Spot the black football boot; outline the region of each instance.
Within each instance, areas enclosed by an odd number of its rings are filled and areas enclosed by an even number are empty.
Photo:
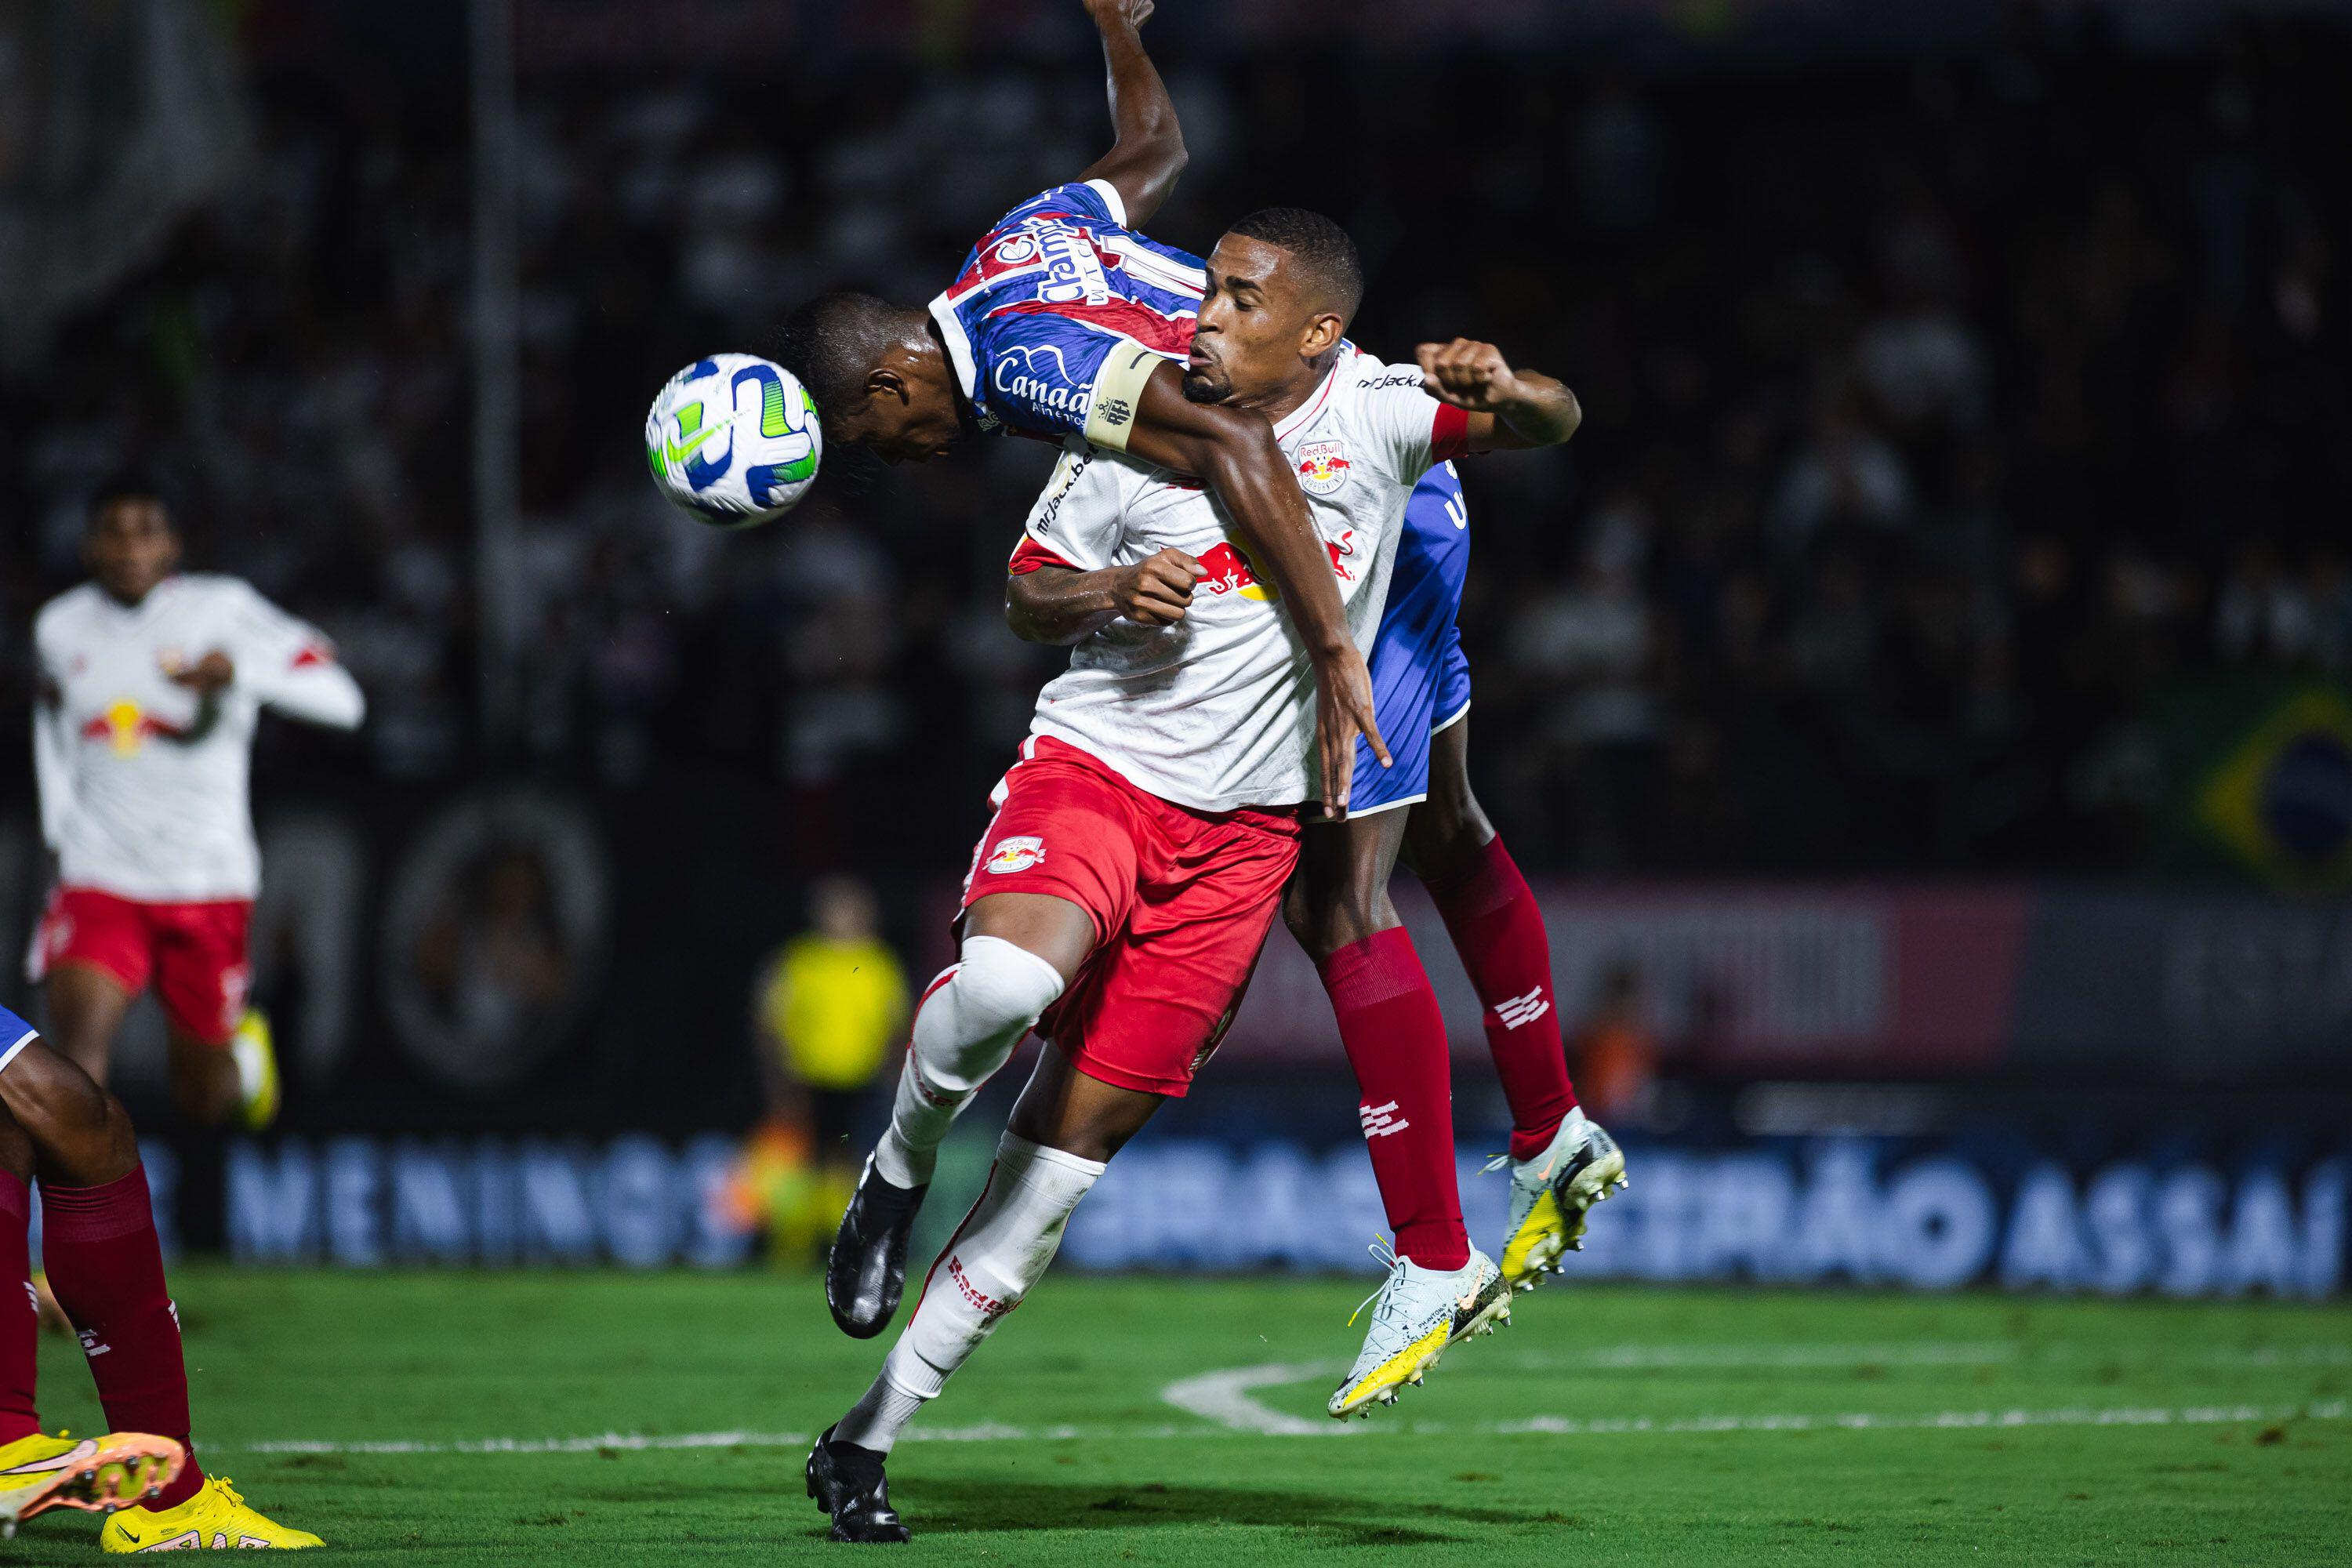
[[[824,1293],[835,1321],[845,1333],[862,1340],[878,1334],[890,1323],[902,1297],[910,1230],[929,1187],[899,1188],[879,1176],[869,1155],[856,1190],[845,1213],[827,1261]]]
[[[904,1543],[911,1534],[889,1503],[884,1454],[851,1444],[833,1442],[834,1427],[828,1427],[814,1446],[804,1468],[808,1493],[832,1519],[832,1540],[857,1543]]]

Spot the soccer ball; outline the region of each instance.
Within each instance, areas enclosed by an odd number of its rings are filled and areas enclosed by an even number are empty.
[[[721,353],[704,358],[673,376],[654,401],[646,423],[646,455],[654,479],[666,497],[705,524],[730,529],[746,528],[770,521],[793,507],[812,486],[821,460],[822,440],[815,405],[794,375],[771,362],[745,353]]]

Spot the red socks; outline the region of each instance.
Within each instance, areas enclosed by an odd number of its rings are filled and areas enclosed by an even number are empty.
[[[30,1200],[26,1183],[11,1172],[0,1171],[0,1446],[13,1442],[39,1431],[36,1405],[38,1312],[31,1293],[28,1241]]]
[[[79,1332],[110,1428],[169,1436],[189,1445],[189,1395],[176,1311],[168,1295],[143,1167],[94,1188],[43,1185],[44,1260],[55,1296]],[[195,1494],[204,1479],[191,1446],[187,1462],[175,1483],[146,1506],[168,1509]]]
[[[1577,1100],[1567,1072],[1560,1026],[1554,1001],[1548,935],[1538,901],[1498,837],[1481,847],[1463,869],[1426,884],[1484,1006],[1483,1021],[1497,1073],[1512,1113],[1511,1156],[1523,1160],[1542,1152]]]
[[[1468,1262],[1469,1247],[1458,1195],[1451,1107],[1449,1056],[1441,1009],[1408,932],[1398,927],[1342,948],[1317,965],[1337,1016],[1339,1033],[1363,1097],[1360,1115],[1398,1254],[1423,1267],[1454,1270]]]

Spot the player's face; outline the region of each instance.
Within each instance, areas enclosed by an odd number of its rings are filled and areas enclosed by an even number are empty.
[[[110,595],[127,604],[136,604],[177,567],[181,544],[164,506],[152,499],[131,498],[111,502],[93,520],[85,541],[85,560],[99,584]]]
[[[1249,402],[1280,394],[1316,371],[1316,363],[1339,340],[1341,319],[1303,287],[1287,251],[1262,241],[1228,234],[1222,237],[1206,263],[1206,285],[1182,381],[1183,396],[1195,403]]]

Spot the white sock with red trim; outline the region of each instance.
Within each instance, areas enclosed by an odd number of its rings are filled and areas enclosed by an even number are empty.
[[[986,1188],[931,1268],[915,1310],[873,1385],[839,1424],[835,1438],[887,1453],[904,1426],[1043,1276],[1059,1247],[1069,1215],[1104,1171],[1104,1164],[1029,1142],[1008,1131],[1003,1135]]]
[[[976,934],[962,942],[961,962],[935,980],[918,1009],[908,1056],[895,1096],[892,1122],[875,1151],[875,1170],[885,1180],[898,1187],[922,1187],[930,1182],[938,1148],[952,1121],[1064,989],[1061,974],[1048,962],[1008,941]]]

